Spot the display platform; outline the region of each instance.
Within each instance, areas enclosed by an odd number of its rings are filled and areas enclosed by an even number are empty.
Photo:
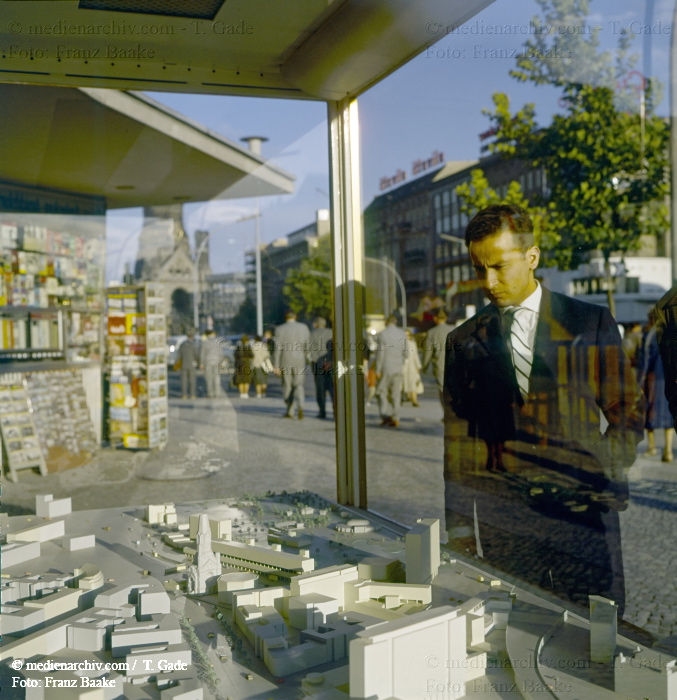
[[[464,698],[555,698],[676,700],[677,672],[674,659],[618,635],[614,603],[601,598],[592,598],[589,619],[484,570],[478,562],[461,561],[439,546],[439,521],[423,517],[411,530],[357,514],[308,492],[238,498],[72,512],[70,499],[36,498],[36,515],[7,518],[2,547],[2,689],[7,698],[83,698],[96,689],[100,698],[311,698],[315,700],[358,698],[449,700]]]

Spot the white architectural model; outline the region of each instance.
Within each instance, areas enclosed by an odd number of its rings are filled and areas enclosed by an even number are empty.
[[[454,559],[440,565],[436,520],[420,520],[406,537],[406,580],[404,584],[401,543],[376,533],[378,525],[358,535],[351,547],[345,534],[333,542],[336,523],[364,519],[328,516],[319,530],[308,505],[291,496],[297,510],[287,510],[287,518],[311,540],[307,549],[288,551],[230,540],[230,515],[240,532],[260,531],[260,523],[220,502],[194,518],[194,506],[167,504],[147,509],[147,524],[129,508],[77,513],[55,522],[20,516],[10,519],[10,544],[3,545],[1,684],[25,698],[198,700],[202,698],[299,697],[299,684],[306,700],[436,700],[520,698],[607,700],[677,700],[677,669],[672,659],[617,636],[614,603],[591,596],[590,622],[486,574],[474,565]],[[278,513],[279,502],[271,498],[267,510]],[[194,591],[199,598],[183,596],[183,590]],[[275,693],[277,681],[288,683]],[[596,686],[600,670],[605,683]],[[268,523],[281,524],[268,514]]]
[[[590,660],[596,663],[609,663],[613,660],[617,645],[617,607],[614,602],[597,595],[589,595],[590,611]]]
[[[436,693],[448,700],[456,700],[465,696],[466,688],[466,619],[458,610],[447,606],[424,611],[406,618],[374,626],[357,634],[356,638],[350,644],[350,694],[352,698],[368,699],[379,698],[421,698],[428,694]],[[458,660],[458,664],[445,663],[451,659]]]
[[[36,515],[42,517],[47,517],[52,518],[65,516],[71,514],[72,510],[71,498],[64,498],[55,500],[51,494],[36,495]]]
[[[417,523],[406,535],[406,577],[407,583],[431,584],[438,572],[440,561],[440,534],[439,519],[418,519]]]
[[[206,514],[201,514],[199,520],[196,535],[196,552],[193,559],[194,563],[188,570],[188,594],[203,594],[209,592],[215,587],[217,578],[221,575],[221,567],[218,556],[212,550],[212,542],[209,518]]]

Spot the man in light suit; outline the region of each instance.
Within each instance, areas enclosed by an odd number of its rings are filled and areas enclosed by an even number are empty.
[[[386,328],[378,334],[375,361],[375,368],[377,383],[376,392],[379,398],[379,407],[383,426],[399,427],[399,413],[401,402],[404,364],[409,354],[409,350],[406,333],[397,326],[397,317],[392,315],[388,318]]]
[[[426,371],[429,365],[432,365],[432,371],[438,387],[439,397],[444,409],[443,391],[444,381],[445,349],[446,339],[449,333],[453,330],[453,326],[448,324],[446,311],[441,307],[434,316],[434,320],[435,326],[427,332],[424,342],[424,352],[422,366],[422,371]]]
[[[275,335],[275,347],[273,355],[273,364],[276,375],[281,376],[283,394],[287,408],[284,418],[294,418],[294,407],[299,420],[303,420],[304,390],[306,359],[310,337],[310,332],[308,326],[296,320],[296,314],[290,311],[286,315],[284,324],[276,328]]]
[[[643,438],[643,398],[622,347],[617,325],[607,309],[545,290],[534,277],[541,251],[534,245],[532,221],[520,207],[497,205],[481,210],[467,226],[466,240],[474,268],[491,303],[448,335],[446,347],[445,388],[445,502],[450,547],[480,556],[499,569],[587,607],[589,593],[614,599],[622,615],[624,604],[624,581],[618,512],[628,506],[627,471],[635,459],[636,444]],[[602,415],[609,425],[602,429]]]

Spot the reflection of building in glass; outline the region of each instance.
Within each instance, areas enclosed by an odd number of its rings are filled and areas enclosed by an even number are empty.
[[[193,311],[193,296],[196,292],[201,293],[206,290],[207,276],[211,274],[208,243],[203,247],[198,263],[197,290],[195,290],[194,264],[189,241],[183,226],[181,204],[144,207],[145,223],[139,238],[139,246],[135,266],[134,275],[137,281],[154,281],[164,285],[165,312],[170,319],[169,327],[172,332],[180,332],[192,325]],[[196,243],[199,247],[209,233],[202,231],[196,231]]]
[[[246,274],[238,272],[208,275],[206,279],[206,290],[202,295],[200,308],[202,316],[211,316],[213,320],[213,327],[217,332],[226,332],[231,330],[231,322],[239,310],[247,295]]]
[[[456,187],[470,181],[472,169],[482,169],[491,188],[504,198],[511,182],[517,182],[528,200],[535,204],[547,199],[549,192],[544,170],[531,168],[519,161],[493,154],[476,161],[451,161],[438,170],[394,188],[374,199],[364,211],[366,255],[391,263],[402,277],[406,289],[409,321],[427,327],[425,314],[441,300],[445,303],[453,321],[462,319],[486,302],[477,282],[463,238],[468,219],[461,211]],[[644,320],[647,311],[670,286],[670,264],[664,238],[643,236],[641,248],[623,259],[612,257],[613,290],[616,295],[617,319],[621,321]],[[563,272],[541,266],[539,275],[550,289],[572,296],[581,296],[591,303],[606,304],[606,283],[602,258],[593,253],[589,262],[576,270]],[[397,281],[392,273],[381,267],[366,265],[367,312],[387,314],[400,306]]]
[[[317,254],[319,239],[329,234],[330,228],[329,211],[325,209],[316,211],[316,221],[266,245],[261,245],[261,266],[263,309],[264,324],[278,324],[283,321],[285,312],[283,294],[283,288],[288,272],[299,268],[302,261]],[[247,283],[247,294],[252,299],[256,298],[255,281],[255,249],[245,251],[245,264]]]
[[[507,160],[493,155],[478,161],[449,161],[441,168],[375,198],[364,212],[366,255],[390,262],[402,276],[407,294],[408,316],[416,318],[424,325],[429,325],[421,312],[429,311],[425,305],[438,298],[446,303],[453,316],[464,317],[467,305],[481,305],[483,296],[477,285],[465,243],[444,238],[450,236],[463,239],[467,218],[461,211],[456,189],[460,185],[469,182],[472,169],[481,168],[493,188],[504,196],[511,181],[518,181],[527,197],[545,194],[545,182],[540,170],[531,170],[517,160]],[[397,280],[386,269],[366,265],[367,309],[369,313],[388,313],[399,306],[397,294]]]
[[[433,225],[431,205],[431,188],[444,171],[453,168],[458,169],[470,165],[469,160],[450,163],[375,198],[364,211],[365,255],[391,263],[402,278],[407,296],[407,316],[415,313],[423,296],[433,293]],[[382,314],[386,316],[401,306],[397,278],[384,266],[367,264],[365,268],[366,294],[366,313],[371,314]]]

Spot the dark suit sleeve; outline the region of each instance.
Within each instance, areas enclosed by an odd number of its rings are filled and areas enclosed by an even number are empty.
[[[453,331],[447,335],[445,347],[445,363],[443,397],[445,410],[450,409],[457,418],[465,419],[469,418],[467,407],[470,403],[467,395],[470,389],[462,377],[465,364],[461,355],[463,348],[457,334]]]
[[[665,394],[674,423],[677,429],[677,325],[675,317],[675,311],[677,307],[673,306],[674,297],[664,304],[659,303],[654,310],[655,325],[661,359],[663,364],[665,376]]]
[[[617,510],[626,507],[628,498],[627,469],[635,462],[637,445],[643,438],[645,407],[644,396],[638,384],[629,360],[622,348],[622,341],[616,323],[607,309],[603,309],[599,319],[597,334],[597,346],[599,350],[599,377],[597,402],[608,423],[605,436],[608,441],[610,459],[607,465],[607,476],[610,488],[616,497],[616,503],[612,504]]]

